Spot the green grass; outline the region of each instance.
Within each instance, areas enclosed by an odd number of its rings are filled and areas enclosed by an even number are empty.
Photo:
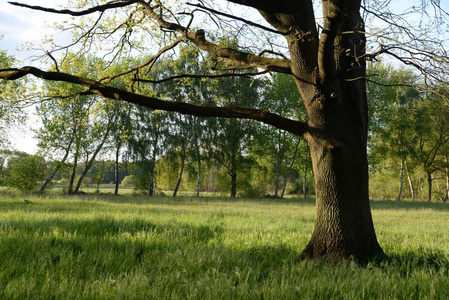
[[[298,254],[306,244],[312,230],[315,213],[313,201],[292,199],[277,201],[267,199],[237,200],[206,198],[169,198],[86,196],[75,197],[49,196],[0,195],[0,299],[442,299],[449,298],[449,205],[438,203],[419,203],[373,202],[373,213],[379,240],[390,259],[360,267],[352,263],[332,264],[320,261],[297,261]]]

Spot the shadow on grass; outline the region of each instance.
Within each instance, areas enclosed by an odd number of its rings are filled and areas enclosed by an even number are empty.
[[[52,235],[71,235],[87,237],[108,237],[120,234],[128,234],[133,235],[137,233],[141,233],[159,235],[163,235],[167,238],[184,238],[196,242],[206,242],[212,238],[221,234],[224,230],[219,226],[193,225],[175,222],[172,224],[154,224],[146,220],[137,218],[128,220],[119,219],[115,219],[111,217],[96,217],[93,219],[84,219],[80,220],[76,219],[67,220],[61,217],[42,220],[15,220],[5,221],[1,223],[3,231],[16,231],[25,234]]]
[[[236,203],[241,202],[245,203],[270,204],[296,204],[315,205],[315,199],[311,198],[303,199],[305,198],[274,198],[270,197],[262,198],[240,198],[201,196],[202,197],[184,196],[173,197],[167,196],[155,196],[151,197],[147,196],[132,196],[126,195],[117,197],[113,196],[105,196],[83,195],[82,197],[86,200],[95,199],[107,202],[116,203],[143,204],[174,204],[197,203],[213,203],[217,202],[224,203]]]
[[[449,211],[449,203],[436,202],[414,201],[395,201],[379,200],[375,200],[370,202],[373,209],[377,209],[394,210],[394,209],[413,210],[426,209],[442,211]]]
[[[406,278],[416,273],[437,274],[446,276],[449,275],[449,257],[443,253],[438,251],[418,249],[414,251],[410,250],[400,253],[395,253],[370,262],[366,266],[368,269],[373,268],[378,268],[387,273],[396,272],[400,277]]]
[[[227,276],[234,277],[235,285],[240,284],[241,277],[236,275],[236,268],[253,270],[257,281],[263,281],[276,269],[295,262],[298,256],[297,252],[284,245],[252,247],[237,249],[228,246],[219,241],[224,229],[219,226],[194,225],[181,223],[165,224],[155,224],[142,220],[117,220],[106,218],[99,218],[91,220],[65,220],[57,218],[48,220],[28,221],[8,221],[0,223],[0,228],[5,232],[0,245],[0,253],[6,270],[0,279],[8,281],[21,276],[31,276],[37,278],[45,278],[46,274],[60,274],[63,278],[70,275],[73,280],[87,281],[100,277],[123,274],[142,269],[147,270],[150,281],[162,276],[166,277],[173,273],[180,274],[186,278],[200,278],[206,273],[218,270]],[[212,239],[218,239],[214,242],[209,243]]]

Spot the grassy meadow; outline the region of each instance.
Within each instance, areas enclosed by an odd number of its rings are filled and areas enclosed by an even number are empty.
[[[438,203],[374,201],[371,206],[379,240],[390,259],[360,267],[353,263],[332,264],[321,261],[297,260],[300,250],[305,246],[312,231],[315,212],[313,201],[296,199],[278,200],[263,199],[189,198],[119,196],[27,196],[3,193],[0,198],[0,299],[445,299],[449,298],[449,204]]]

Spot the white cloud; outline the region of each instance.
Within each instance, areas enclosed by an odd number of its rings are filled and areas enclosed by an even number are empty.
[[[35,45],[40,45],[45,36],[49,36],[56,33],[55,29],[48,27],[55,22],[61,22],[68,19],[69,17],[65,15],[58,15],[15,6],[8,3],[0,3],[0,32],[3,36],[3,38],[0,42],[0,49],[4,50],[8,50],[9,53],[15,55],[20,59],[33,55],[22,52],[16,52],[16,49],[20,49],[25,42],[31,43]],[[62,1],[50,0],[46,0],[44,5],[47,7],[56,7],[61,4]],[[24,3],[32,5],[43,5],[41,1],[24,1]]]

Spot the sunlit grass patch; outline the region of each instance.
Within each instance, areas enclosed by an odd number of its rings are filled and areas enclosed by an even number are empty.
[[[446,229],[449,221],[449,211],[444,205],[383,202],[373,202],[373,215],[380,241],[389,256],[387,260],[371,263],[362,268],[352,263],[332,264],[320,261],[298,261],[298,256],[311,234],[315,215],[314,202],[310,200],[237,199],[198,198],[85,196],[73,197],[4,195],[0,197],[0,298],[8,299],[262,299],[442,299],[449,296],[446,286],[449,276],[449,234]]]

